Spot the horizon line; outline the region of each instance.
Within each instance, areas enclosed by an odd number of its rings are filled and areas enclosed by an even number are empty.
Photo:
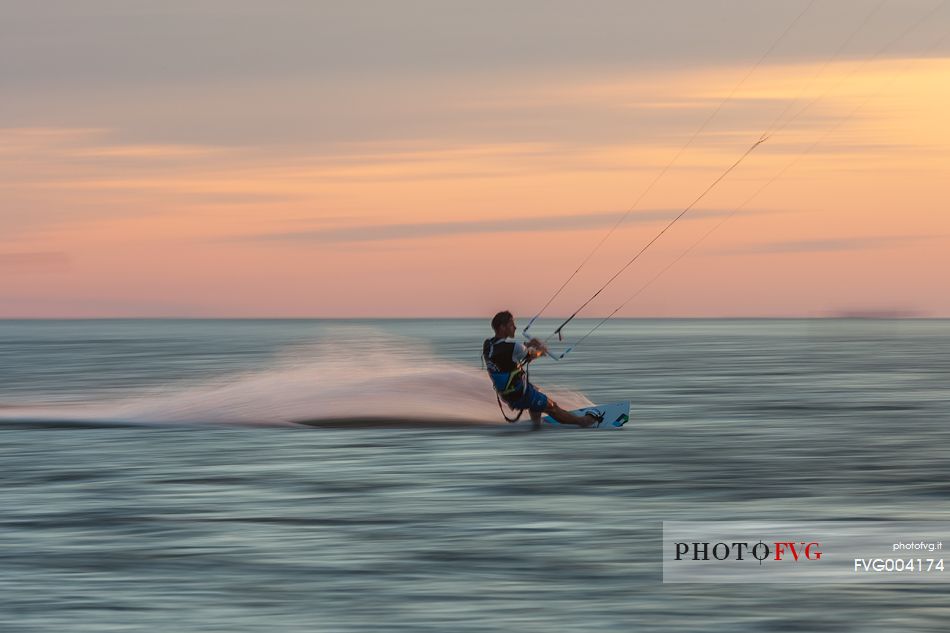
[[[218,321],[222,320],[243,321],[398,321],[425,320],[490,320],[490,316],[480,315],[476,316],[374,316],[331,317],[325,316],[85,316],[38,316],[30,317],[0,316],[0,321],[136,321]],[[655,316],[615,317],[609,319],[614,321],[657,320],[836,320],[871,321],[928,320],[950,320],[950,315],[856,315],[842,314],[843,315],[779,316]],[[565,315],[539,318],[539,321],[551,321],[566,318]],[[577,317],[577,320],[591,320],[604,319],[603,316]]]

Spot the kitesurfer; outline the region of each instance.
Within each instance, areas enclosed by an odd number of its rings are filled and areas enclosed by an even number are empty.
[[[485,340],[483,346],[483,357],[494,387],[500,399],[505,401],[513,410],[528,410],[535,428],[539,428],[542,413],[548,414],[559,423],[586,427],[600,421],[595,414],[589,413],[583,416],[577,416],[561,408],[545,394],[528,381],[526,371],[528,363],[548,352],[546,346],[537,339],[532,339],[525,344],[520,343],[514,338],[517,328],[513,315],[508,311],[503,311],[496,314],[491,322],[495,337]]]

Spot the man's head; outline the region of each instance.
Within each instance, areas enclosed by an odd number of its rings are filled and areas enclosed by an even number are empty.
[[[517,328],[516,327],[513,315],[508,311],[503,311],[496,314],[492,319],[491,324],[496,336],[508,338],[514,337]]]

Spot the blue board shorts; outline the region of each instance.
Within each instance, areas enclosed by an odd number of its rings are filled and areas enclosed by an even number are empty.
[[[520,397],[510,400],[505,397],[505,401],[514,409],[527,409],[534,412],[543,412],[548,405],[549,400],[546,394],[540,391],[532,384],[528,383],[524,392]]]

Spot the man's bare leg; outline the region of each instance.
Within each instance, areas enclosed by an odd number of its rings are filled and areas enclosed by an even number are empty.
[[[545,409],[545,413],[549,414],[553,419],[562,424],[576,425],[582,427],[588,427],[595,423],[597,419],[590,415],[578,416],[571,413],[561,408],[554,402],[549,401],[548,405]],[[532,420],[534,420],[534,412],[532,412]]]
[[[532,424],[532,431],[539,431],[541,428],[541,412],[535,411],[529,411]]]

